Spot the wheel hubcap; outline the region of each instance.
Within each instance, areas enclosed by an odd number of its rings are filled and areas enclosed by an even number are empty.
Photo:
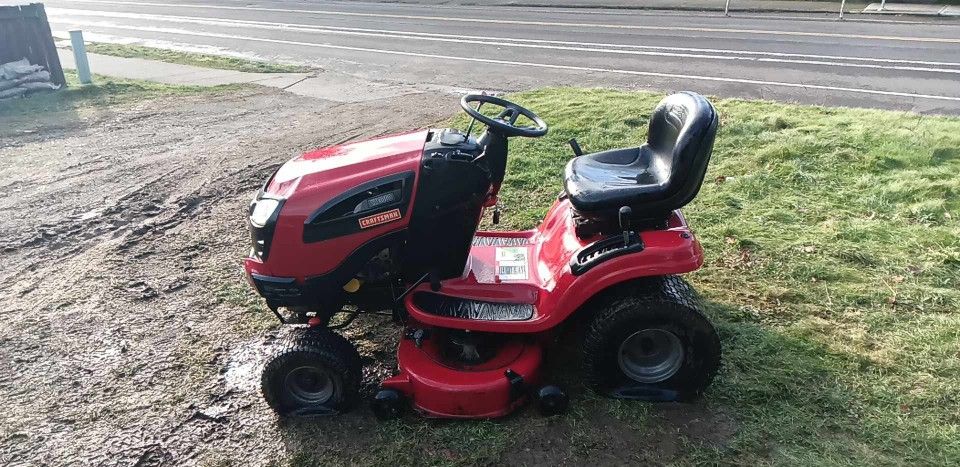
[[[678,372],[684,359],[684,350],[680,340],[674,333],[660,329],[644,329],[633,334],[623,341],[619,349],[618,356],[619,367],[631,379],[640,383],[657,383],[668,379]]]
[[[289,373],[285,379],[285,385],[292,397],[302,404],[311,405],[327,403],[333,396],[335,391],[335,386],[333,380],[328,372],[321,368],[310,366],[303,366],[295,369]]]

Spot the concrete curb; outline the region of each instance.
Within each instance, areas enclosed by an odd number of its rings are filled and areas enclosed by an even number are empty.
[[[549,8],[648,11],[691,11],[704,12],[709,11],[724,12],[725,0],[671,0],[632,1],[624,0],[600,0],[593,2],[574,1],[570,2],[560,0],[552,2],[541,0],[465,0],[373,0],[379,3],[415,4],[427,6],[433,5],[447,7],[461,6],[466,8],[493,7]],[[839,14],[841,0],[831,1],[743,1],[731,0],[729,12],[768,13],[816,13]],[[844,13],[859,13],[867,4],[862,2],[854,1],[847,3]]]
[[[487,7],[498,7],[580,9],[646,11],[711,12],[725,12],[725,0],[576,0],[572,1],[518,0],[373,0],[378,3],[388,3],[431,6],[474,8]],[[795,13],[839,15],[841,1],[809,1],[731,0],[728,11],[732,13]],[[888,15],[934,17],[947,17],[960,16],[960,6],[894,3],[888,3],[883,10],[879,9],[879,3],[862,3],[862,1],[851,1],[844,5],[843,15]]]
[[[725,7],[703,6],[691,6],[679,5],[675,6],[637,5],[564,5],[537,3],[524,3],[518,2],[499,5],[496,6],[539,8],[595,9],[614,10],[649,11],[714,11],[723,12]],[[728,12],[775,13],[839,13],[839,2],[836,2],[836,8],[830,9],[823,8],[815,9],[777,8],[743,7],[730,6]],[[856,13],[859,5],[844,13]]]

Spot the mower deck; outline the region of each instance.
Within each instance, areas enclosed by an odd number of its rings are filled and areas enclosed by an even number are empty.
[[[425,416],[443,418],[494,418],[507,415],[526,401],[531,388],[539,386],[542,355],[541,345],[526,336],[511,336],[497,346],[494,354],[481,363],[470,365],[454,361],[456,356],[450,355],[431,334],[445,331],[439,328],[419,327],[419,323],[409,323],[399,346],[397,356],[400,373],[382,382],[382,388],[395,390],[407,397],[413,408]],[[413,335],[418,332],[429,334],[424,338],[419,340]]]

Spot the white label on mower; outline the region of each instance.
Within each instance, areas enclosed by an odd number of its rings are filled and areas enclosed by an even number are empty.
[[[497,275],[499,279],[503,281],[518,280],[526,280],[528,277],[528,249],[525,247],[498,247],[496,250],[496,257]]]

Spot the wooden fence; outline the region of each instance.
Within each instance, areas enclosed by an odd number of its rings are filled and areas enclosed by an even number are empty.
[[[0,63],[4,63],[19,60],[25,57],[32,64],[44,66],[51,73],[51,82],[60,85],[66,84],[64,75],[54,43],[52,35],[43,4],[39,3],[20,6],[0,6]]]

